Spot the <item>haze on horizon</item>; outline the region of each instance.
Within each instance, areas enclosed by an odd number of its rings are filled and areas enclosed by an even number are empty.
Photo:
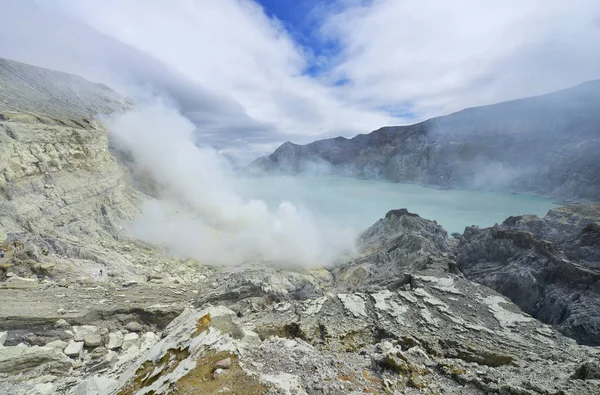
[[[594,0],[581,0],[576,8],[567,2],[530,0],[494,3],[465,0],[453,2],[380,0],[374,1],[345,0],[326,2],[311,0],[301,2],[264,0],[181,1],[170,3],[160,1],[26,0],[20,1],[2,0],[0,56],[80,75],[111,86],[139,102],[156,95],[168,101],[196,126],[196,142],[212,146],[246,162],[288,140],[299,143],[340,135],[348,137],[384,126],[410,123],[469,107],[546,93],[600,77],[600,8]]]

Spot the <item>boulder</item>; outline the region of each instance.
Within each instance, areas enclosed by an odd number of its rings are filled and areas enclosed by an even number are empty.
[[[134,321],[130,322],[124,328],[131,332],[141,332],[143,328],[142,329],[142,325],[137,322]]]
[[[136,333],[127,333],[123,338],[123,342],[121,347],[124,351],[131,347],[137,344],[137,343],[139,339],[139,335]]]
[[[122,333],[120,332],[113,332],[108,335],[108,340],[106,346],[109,350],[113,350],[119,348],[123,345],[123,342],[124,338]]]
[[[114,351],[108,351],[108,352],[105,356],[105,360],[108,364],[110,366],[114,366],[118,360],[118,353]]]
[[[158,342],[159,340],[160,342],[160,337],[155,334],[152,332],[145,332],[141,337],[142,343],[140,347],[143,350],[148,349]]]
[[[84,342],[82,341],[70,341],[68,345],[64,350],[64,354],[68,355],[67,356],[76,358],[80,356],[83,352]]]
[[[231,366],[231,358],[225,358],[220,360],[215,363],[215,368],[225,369],[229,369]]]
[[[600,379],[600,362],[591,360],[585,362],[578,367],[576,371],[572,376],[573,379],[589,380],[596,379]]]
[[[89,325],[86,325],[82,326],[75,326],[73,327],[74,333],[74,340],[78,342],[80,342],[84,340],[84,338],[90,334],[96,334],[100,332],[98,327]]]
[[[89,334],[84,337],[84,343],[86,347],[97,347],[101,345],[102,343],[102,338],[99,334],[93,333]]]
[[[39,263],[41,264],[36,264],[31,267],[32,271],[37,274],[40,275],[44,276],[48,276],[51,274],[54,269],[56,265],[55,263]]]
[[[67,321],[63,319],[59,319],[59,320],[55,322],[54,326],[57,328],[67,328],[71,326]]]
[[[57,349],[62,351],[63,350],[68,346],[68,343],[64,341],[60,340],[56,340],[46,344],[45,347],[48,347]]]

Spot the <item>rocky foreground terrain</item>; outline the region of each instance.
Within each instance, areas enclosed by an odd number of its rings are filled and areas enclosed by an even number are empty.
[[[258,260],[239,267],[206,267],[197,262],[168,256],[162,249],[127,238],[125,228],[148,196],[140,191],[122,156],[110,148],[106,127],[82,113],[62,117],[59,110],[78,100],[79,79],[69,78],[73,86],[57,96],[54,72],[2,60],[19,70],[19,84],[35,86],[58,112],[47,111],[30,101],[15,101],[0,108],[0,244],[9,250],[0,263],[0,394],[362,394],[366,393],[415,394],[600,394],[600,289],[600,206],[594,203],[553,209],[545,218],[524,215],[487,229],[473,227],[451,239],[440,225],[403,209],[390,211],[358,238],[359,255],[342,265],[329,269],[293,270]],[[86,100],[85,108],[98,112],[125,110],[131,105],[115,93],[86,82],[85,92],[99,91],[113,100]],[[4,75],[1,86],[15,86]]]
[[[270,155],[258,159],[250,166],[256,171],[282,172],[287,174],[310,173],[323,173],[368,178],[379,178],[397,182],[411,182],[443,188],[468,188],[507,191],[553,197],[567,202],[597,200],[600,195],[600,163],[597,158],[600,151],[600,80],[595,80],[555,93],[468,109],[408,126],[384,127],[368,134],[362,134],[349,139],[342,137],[316,141],[305,146],[286,142]]]

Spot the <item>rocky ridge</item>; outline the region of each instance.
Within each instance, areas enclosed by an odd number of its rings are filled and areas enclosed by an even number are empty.
[[[392,211],[361,236],[361,256],[330,271],[289,271],[258,263],[242,268],[231,268],[208,272],[201,284],[168,288],[158,285],[134,284],[114,290],[72,285],[60,292],[69,292],[72,304],[77,294],[97,301],[92,292],[103,292],[114,300],[105,304],[118,311],[106,312],[106,307],[88,306],[97,313],[64,317],[53,324],[55,333],[34,343],[35,335],[16,339],[13,334],[24,331],[9,330],[7,347],[0,349],[0,359],[12,359],[27,349],[23,364],[5,365],[0,385],[14,393],[134,394],[155,393],[288,393],[443,393],[462,394],[489,393],[594,393],[600,390],[600,376],[597,372],[599,349],[580,345],[527,314],[502,295],[457,274],[452,243],[439,225],[403,210]],[[141,294],[150,301],[162,289],[169,289],[180,314],[173,322],[155,320],[141,312],[124,311],[127,304],[139,304]],[[44,290],[37,288],[38,295],[55,293],[62,288],[47,284]],[[70,374],[57,373],[57,366],[68,366]],[[166,312],[168,304],[153,308]],[[36,298],[30,292],[23,298]],[[89,326],[95,316],[97,325]],[[14,380],[17,371],[21,380]]]
[[[105,85],[94,83],[75,75],[47,69],[7,59],[0,58],[0,114],[21,113],[25,112],[34,116],[49,117],[57,121],[63,120],[72,123],[80,123],[80,127],[88,120],[99,114],[109,114],[117,110],[131,108],[134,104]]]
[[[600,244],[600,203],[574,205],[551,210],[543,219],[533,215],[510,217],[501,224],[487,229],[466,228],[457,248],[457,258],[459,267],[466,277],[490,287],[507,296],[525,311],[541,321],[554,325],[564,334],[572,337],[585,344],[600,345]]]
[[[349,139],[342,137],[316,141],[305,146],[286,142],[270,155],[257,159],[249,168],[255,172],[319,173],[366,178],[380,178],[395,182],[412,182],[442,188],[469,188],[508,191],[551,197],[566,201],[597,200],[600,195],[600,162],[596,159],[600,148],[600,81],[596,79],[562,91],[539,96],[468,109],[412,125],[384,127],[367,134],[361,134]]]

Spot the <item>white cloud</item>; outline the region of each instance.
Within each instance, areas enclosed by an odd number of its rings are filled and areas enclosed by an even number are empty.
[[[274,210],[270,210],[265,202],[260,200],[245,201],[235,192],[239,181],[228,173],[223,161],[214,150],[196,147],[193,140],[195,126],[173,109],[166,106],[160,100],[142,106],[124,114],[117,114],[107,119],[111,134],[117,147],[129,153],[138,168],[151,176],[159,188],[160,199],[145,201],[141,214],[133,221],[130,230],[132,236],[154,244],[163,245],[175,254],[209,264],[235,265],[254,260],[264,260],[287,266],[320,267],[331,265],[342,259],[346,259],[355,253],[355,231],[338,226],[284,201]]]
[[[152,88],[173,98],[181,112],[199,126],[199,140],[243,157],[240,147],[251,146],[251,150],[261,153],[284,141],[308,142],[318,138],[364,133],[382,126],[408,123],[402,112],[413,112],[415,121],[473,106],[549,92],[600,76],[600,12],[596,0],[578,0],[577,5],[559,0],[532,0],[492,2],[473,0],[442,1],[428,0],[348,0],[317,8],[310,17],[323,27],[315,35],[337,42],[341,51],[335,59],[315,59],[311,53],[298,45],[277,21],[268,18],[257,4],[249,0],[181,0],[169,2],[157,0],[67,0],[39,1],[7,2],[0,16],[0,55],[80,74],[128,90],[131,86]],[[302,73],[308,63],[316,61],[333,67],[315,78]],[[347,82],[339,86],[334,83],[341,80]]]
[[[111,0],[101,2],[64,0],[59,3],[67,10],[100,31],[129,45],[150,54],[209,90],[229,96],[242,105],[248,116],[260,123],[272,125],[277,131],[291,135],[300,140],[309,141],[317,135],[352,135],[395,122],[392,118],[381,111],[358,107],[338,99],[329,87],[302,73],[307,64],[305,54],[278,23],[268,18],[260,7],[253,2],[240,0],[202,1],[182,0],[168,4],[163,1],[126,2]]]
[[[556,0],[515,0],[496,2],[472,0],[443,1],[427,0],[375,0],[366,4],[349,1],[344,9],[324,18],[323,33],[331,39],[339,40],[343,50],[332,73],[332,79],[346,79],[350,82],[338,94],[349,102],[369,108],[410,106],[422,117],[434,116],[468,107],[550,92],[591,79],[600,78],[600,22],[600,8],[596,0],[582,0],[575,3]]]

